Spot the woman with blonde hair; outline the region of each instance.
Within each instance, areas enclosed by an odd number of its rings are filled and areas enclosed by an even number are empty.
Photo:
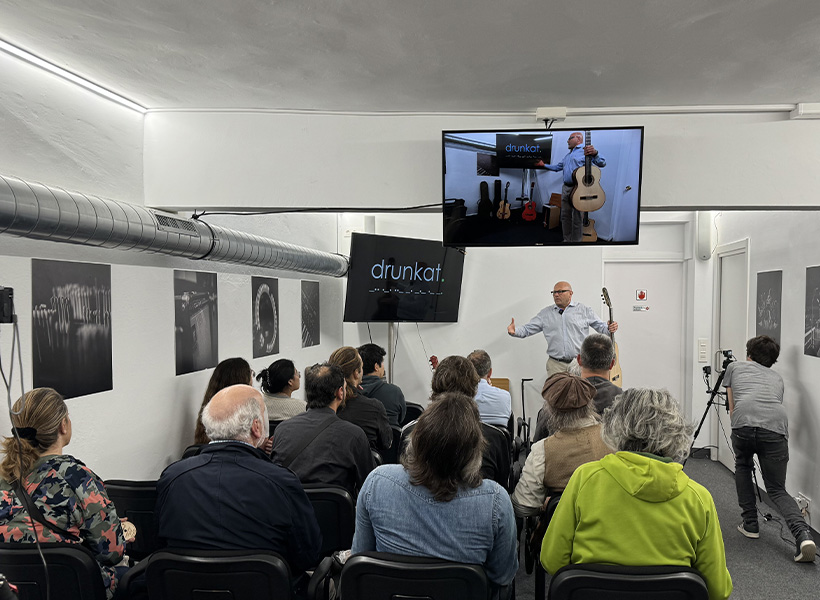
[[[13,435],[2,442],[3,456],[0,466],[0,542],[34,543],[36,539],[42,542],[64,542],[80,544],[93,553],[99,564],[108,599],[114,597],[118,580],[128,568],[117,565],[123,560],[125,543],[121,522],[100,478],[73,456],[62,453],[71,440],[72,428],[66,404],[60,394],[51,388],[37,388],[27,393],[15,402],[12,412],[12,424],[19,439]],[[29,515],[30,504],[41,512],[47,525],[42,524]]]
[[[357,350],[350,346],[345,346],[333,351],[327,363],[339,366],[342,370],[345,378],[345,398],[337,413],[339,418],[355,424],[362,428],[366,434],[371,447],[383,454],[392,444],[393,434],[383,404],[379,401],[365,396],[360,386],[363,376],[363,362]]]

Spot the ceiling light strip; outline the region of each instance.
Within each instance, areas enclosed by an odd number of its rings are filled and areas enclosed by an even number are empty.
[[[129,99],[41,58],[4,40],[0,39],[0,50],[8,54],[81,87],[98,95],[141,114],[148,113],[147,108]]]

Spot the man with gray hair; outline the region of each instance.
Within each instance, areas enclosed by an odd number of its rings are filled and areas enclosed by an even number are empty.
[[[580,368],[580,376],[593,385],[596,389],[594,400],[595,411],[600,415],[611,405],[616,396],[622,393],[622,389],[611,382],[609,376],[610,370],[615,362],[615,351],[611,338],[607,335],[595,333],[586,337],[581,346],[580,352],[577,356],[577,362]],[[538,412],[534,437],[535,442],[549,436],[546,406]]]
[[[480,420],[484,423],[506,427],[512,411],[511,406],[511,397],[508,391],[493,386],[491,382],[492,364],[489,354],[484,349],[476,349],[466,357],[472,362],[480,378],[477,391],[474,398],[479,410]]]
[[[202,420],[211,442],[196,456],[173,463],[164,470],[157,484],[158,533],[171,547],[210,550],[242,550],[265,549],[279,553],[289,564],[295,580],[300,581],[300,574],[317,564],[322,539],[312,506],[297,477],[291,472],[273,463],[260,448],[268,440],[268,415],[261,393],[249,385],[233,385],[218,392],[203,409]]]

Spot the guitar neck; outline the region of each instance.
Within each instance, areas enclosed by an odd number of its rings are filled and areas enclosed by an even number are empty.
[[[609,306],[609,321],[612,322],[614,321],[613,311],[611,306]],[[615,338],[614,332],[609,331],[609,334],[612,341],[614,342]]]
[[[589,181],[591,176],[591,172],[592,156],[585,156],[585,181]],[[585,130],[585,147],[591,144],[591,134],[590,130]]]

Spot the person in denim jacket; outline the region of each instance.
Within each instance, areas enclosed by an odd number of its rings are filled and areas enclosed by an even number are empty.
[[[400,465],[381,465],[367,477],[358,498],[356,526],[352,549],[353,554],[370,551],[439,558],[456,562],[482,564],[488,578],[495,586],[502,587],[511,584],[518,567],[515,522],[510,497],[497,482],[482,479],[480,473],[484,444],[477,406],[471,397],[461,393],[445,392],[436,397],[419,419]]]

